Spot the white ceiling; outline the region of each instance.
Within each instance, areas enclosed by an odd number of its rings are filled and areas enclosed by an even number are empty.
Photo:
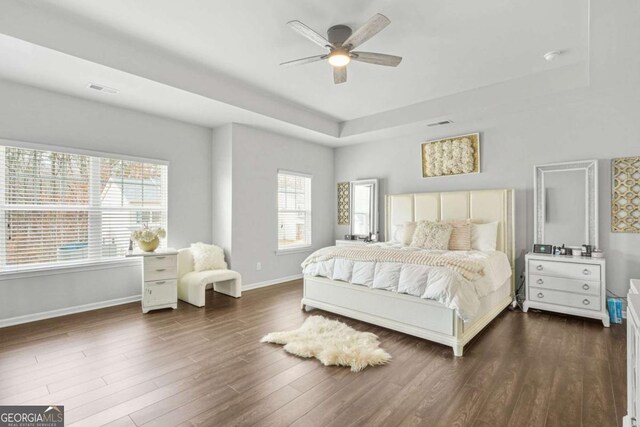
[[[547,69],[583,60],[587,53],[587,3],[583,0],[511,0],[457,1],[325,0],[319,1],[257,0],[214,1],[208,0],[44,0],[52,6],[107,27],[130,38],[161,46],[176,55],[184,56],[308,107],[344,121],[516,78]],[[349,82],[334,86],[329,65],[322,62],[291,68],[281,68],[278,64],[284,61],[323,53],[322,49],[292,31],[285,25],[288,20],[299,19],[323,35],[331,25],[346,24],[355,29],[378,11],[392,20],[388,27],[362,46],[360,50],[396,54],[405,58],[397,69],[355,62],[348,67]],[[561,61],[549,63],[542,60],[542,54],[552,50],[568,51]]]
[[[582,0],[509,0],[459,1],[325,0],[321,1],[259,0],[212,1],[208,0],[3,0],[0,10],[0,60],[0,77],[79,96],[210,126],[230,121],[240,121],[281,130],[312,140],[336,145],[342,131],[352,123],[378,122],[381,115],[396,116],[412,106],[437,103],[448,96],[515,81],[524,88],[539,75],[548,77],[589,63],[589,3]],[[279,62],[322,53],[322,49],[290,30],[285,22],[297,18],[323,34],[330,25],[342,23],[356,28],[378,11],[389,17],[392,24],[363,45],[361,50],[398,54],[405,59],[396,69],[360,63],[349,64],[349,82],[334,86],[329,65],[321,62],[290,68],[279,67]],[[121,93],[111,98],[90,93],[85,88],[89,80],[121,89]],[[554,62],[545,62],[541,56],[552,49],[565,52]],[[167,61],[166,68],[153,60],[151,51],[160,52]],[[183,70],[198,69],[201,74],[190,76]],[[182,64],[180,73],[170,64]]]

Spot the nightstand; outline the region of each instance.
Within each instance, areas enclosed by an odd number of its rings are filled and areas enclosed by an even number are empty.
[[[151,310],[166,308],[177,309],[177,251],[174,249],[160,249],[153,252],[143,252],[135,251],[126,255],[128,257],[142,257],[142,309],[143,313],[147,313]]]
[[[526,280],[526,298],[523,308],[525,312],[532,308],[598,319],[602,321],[605,327],[610,327],[610,321],[607,309],[606,292],[606,263],[604,258],[598,258],[563,256],[529,253],[525,256]]]

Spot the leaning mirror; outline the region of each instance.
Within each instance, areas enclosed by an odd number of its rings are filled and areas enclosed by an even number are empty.
[[[535,214],[534,223],[535,234],[534,239],[535,243],[559,245],[564,244],[568,247],[579,247],[583,244],[589,244],[594,247],[598,247],[598,233],[597,160],[549,164],[535,166],[534,195]]]
[[[351,211],[350,230],[350,234],[359,238],[368,238],[372,236],[377,236],[378,228],[378,179],[368,179],[366,180],[351,181],[350,186],[350,199]]]

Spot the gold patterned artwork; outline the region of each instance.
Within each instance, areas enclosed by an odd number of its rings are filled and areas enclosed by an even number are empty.
[[[422,144],[422,173],[423,177],[431,177],[462,174],[475,173],[480,172],[480,141],[479,134],[475,133],[426,142]]]
[[[628,157],[624,158],[613,159],[612,164],[612,231],[617,232],[640,233],[640,157]]]
[[[338,190],[338,225],[349,225],[350,221],[350,182],[341,182],[337,184]]]

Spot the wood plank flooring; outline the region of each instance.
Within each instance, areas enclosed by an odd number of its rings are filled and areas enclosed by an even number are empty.
[[[600,322],[550,314],[506,310],[466,347],[464,358],[454,358],[450,348],[382,328],[316,310],[307,313],[300,310],[301,280],[247,292],[238,300],[208,291],[206,308],[199,309],[181,302],[177,310],[161,310],[144,315],[136,303],[0,329],[0,404],[64,404],[67,426],[206,426],[247,425],[272,426],[397,426],[618,426],[626,412],[625,326],[615,325],[605,330]],[[375,332],[393,357],[391,364],[352,374],[348,368],[324,367],[317,362],[288,355],[280,346],[258,343],[267,332],[297,328],[309,314],[322,314],[345,321],[359,330]]]

